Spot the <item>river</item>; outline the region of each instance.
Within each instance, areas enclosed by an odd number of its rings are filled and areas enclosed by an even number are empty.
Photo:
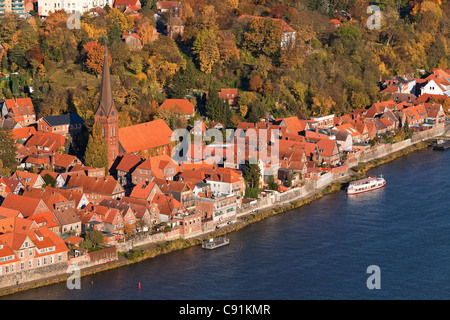
[[[383,175],[388,182],[385,188],[368,193],[348,197],[344,190],[324,197],[298,209],[274,216],[246,227],[229,235],[230,244],[215,250],[203,250],[199,246],[166,254],[131,265],[88,276],[81,278],[81,289],[68,289],[65,282],[5,296],[0,299],[33,299],[94,300],[99,299],[206,300],[237,300],[252,299],[261,300],[376,299],[446,299],[450,298],[450,187],[450,151],[436,151],[425,149],[400,158],[368,171],[370,175]],[[367,285],[368,277],[377,276],[373,283],[380,284],[379,289],[369,289]],[[378,266],[378,272],[368,272],[368,266]]]

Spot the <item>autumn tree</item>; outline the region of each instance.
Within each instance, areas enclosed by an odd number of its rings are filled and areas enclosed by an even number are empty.
[[[5,12],[5,13],[0,22],[0,36],[3,45],[7,45],[8,47],[10,46],[10,42],[16,31],[18,26],[18,18],[15,13],[11,12]]]
[[[132,29],[134,25],[134,20],[132,16],[130,15],[126,15],[120,11],[116,8],[112,8],[108,14],[108,18],[111,27],[115,27],[123,33],[128,31]]]
[[[67,28],[67,20],[69,16],[64,10],[57,10],[55,11],[50,13],[46,18],[44,22],[43,27],[41,30],[42,36],[46,37],[51,33],[56,30],[59,29]]]
[[[60,115],[66,112],[68,108],[68,92],[65,88],[57,86],[51,86],[49,90],[45,94],[43,99],[38,108],[38,114],[39,118],[54,115]]]
[[[331,113],[332,109],[335,105],[336,103],[329,97],[321,95],[319,95],[312,98],[312,108],[314,115],[327,115]]]
[[[138,30],[138,34],[141,40],[143,45],[149,44],[156,40],[157,36],[156,32],[156,28],[148,23],[141,25]]]
[[[205,29],[200,32],[197,38],[194,43],[193,47],[193,51],[196,55],[201,71],[207,74],[211,73],[213,65],[220,59],[220,54],[219,49],[217,43],[217,38],[216,34],[213,30]]]
[[[249,86],[250,90],[254,91],[259,92],[262,90],[263,85],[263,81],[259,75],[257,74],[251,78],[249,82]]]
[[[158,109],[155,119],[163,119],[172,130],[175,130],[181,128],[185,128],[187,125],[187,120],[184,113],[182,112],[180,107],[176,106],[173,106],[170,110],[164,109]]]
[[[278,58],[280,53],[280,47],[282,32],[280,28],[272,18],[257,18],[251,20],[247,25],[244,33],[242,46],[248,50],[256,56],[260,55],[261,53],[273,59]]]
[[[228,62],[232,59],[239,59],[239,50],[236,45],[236,40],[234,34],[229,30],[223,30],[218,33],[217,42],[217,44],[220,54],[221,61]]]
[[[97,75],[101,74],[103,68],[105,53],[105,48],[96,41],[91,41],[82,46],[86,53],[86,67],[90,70]],[[110,55],[108,53],[108,62],[110,66],[112,61],[112,60]]]
[[[212,5],[206,5],[201,12],[199,24],[199,29],[202,30],[210,30],[216,32],[218,31],[218,25],[216,20],[216,16],[215,7]]]
[[[152,43],[149,47],[149,52],[150,56],[145,65],[147,75],[150,80],[156,83],[158,83],[165,87],[170,85],[172,78],[178,70],[186,68],[186,60],[181,54],[174,40],[167,36],[159,36],[157,40]]]

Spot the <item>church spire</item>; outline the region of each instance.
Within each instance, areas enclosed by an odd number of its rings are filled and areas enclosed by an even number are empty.
[[[113,100],[113,95],[112,90],[110,70],[109,66],[109,62],[106,43],[105,46],[104,62],[103,66],[102,77],[100,91],[100,103],[99,108],[102,108],[106,116],[109,116],[112,107],[114,103]]]
[[[94,116],[94,123],[100,123],[102,130],[102,137],[104,138],[108,151],[108,165],[110,167],[119,155],[119,115],[114,104],[110,71],[106,43],[105,45],[105,51],[103,69],[100,89],[99,106],[95,115]]]

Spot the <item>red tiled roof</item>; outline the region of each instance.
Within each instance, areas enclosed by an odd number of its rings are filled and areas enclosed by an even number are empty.
[[[114,7],[121,6],[128,6],[139,7],[140,5],[140,4],[139,0],[115,0],[114,5]]]
[[[40,199],[33,198],[9,193],[6,197],[1,206],[5,208],[8,208],[20,211],[24,217],[30,216],[36,213],[38,206],[42,204],[46,210],[44,211],[49,211],[49,208],[45,206],[45,203]]]
[[[17,117],[18,116],[31,115],[35,114],[33,104],[30,98],[14,98],[12,99],[5,99],[5,102],[8,109],[11,112]]]
[[[281,124],[283,121],[287,128],[289,133],[293,134],[297,134],[300,132],[305,130],[307,126],[308,125],[307,120],[302,120],[295,116],[291,117],[281,119],[277,119]]]
[[[220,98],[225,99],[232,99],[237,98],[238,94],[238,89],[230,88],[222,88],[218,93]]]
[[[156,148],[169,145],[171,144],[171,137],[173,132],[166,123],[161,119],[153,121],[122,128],[119,129],[119,140],[125,152],[132,153]]]
[[[172,176],[176,174],[182,170],[177,163],[172,158],[167,155],[158,155],[160,156],[151,157],[147,159],[138,166],[137,169],[151,170],[156,178],[162,178],[165,176],[162,170],[168,167],[172,167],[175,169]]]
[[[160,106],[159,108],[162,109],[169,110],[174,112],[178,112],[187,114],[192,115],[194,114],[195,107],[194,106],[189,100],[185,99],[166,99]]]
[[[13,174],[12,178],[16,178],[25,186],[33,187],[35,183],[36,183],[39,178],[40,181],[41,177],[39,176],[40,175],[35,173],[24,171],[18,170]]]
[[[93,204],[92,203],[87,206],[86,205],[85,211],[88,212],[94,212],[100,216],[104,222],[117,224],[123,221],[123,218],[120,213],[118,209],[106,207],[104,206]]]
[[[26,147],[37,146],[41,147],[41,152],[57,152],[59,148],[64,146],[66,141],[65,137],[59,134],[51,133],[49,132],[39,131],[29,138],[25,144]],[[48,150],[44,149],[48,148]]]
[[[83,239],[82,237],[72,236],[74,235],[70,236],[64,240],[65,243],[70,244],[76,245],[80,243],[80,242],[84,240]]]
[[[4,218],[11,217],[23,217],[20,212],[20,211],[12,209],[4,208],[5,207],[0,207],[0,217],[6,217]]]
[[[49,209],[54,209],[54,205],[60,203],[68,202],[69,200],[60,193],[55,190],[60,190],[58,189],[52,189],[48,188],[44,189],[29,188],[29,189],[24,191],[23,196],[36,199],[42,199]]]
[[[33,215],[27,218],[27,220],[31,220],[35,222],[36,222],[36,224],[40,226],[44,226],[48,228],[58,227],[59,225],[54,215],[51,211],[47,211],[37,214]]]
[[[152,203],[155,203],[160,212],[160,214],[162,214],[170,216],[174,214],[178,213],[178,211],[182,211],[186,212],[186,210],[183,205],[182,203],[181,203],[170,195],[158,194],[157,194],[152,198]]]
[[[155,182],[151,182],[141,181],[133,188],[130,197],[133,198],[143,199],[147,199],[152,191],[155,190],[156,193],[161,193],[161,191],[158,186]]]
[[[54,165],[60,167],[65,168],[69,168],[70,165],[76,162],[80,162],[79,161],[76,156],[68,154],[60,153],[56,153],[54,156]]]
[[[342,23],[342,22],[336,19],[332,19],[330,20],[333,24],[337,25],[341,25]]]
[[[325,156],[330,157],[333,155],[333,152],[337,146],[337,144],[336,140],[322,139],[320,139],[317,143],[317,144],[319,148],[319,152],[320,154]]]
[[[116,168],[116,169],[121,171],[130,172],[138,165],[142,162],[142,158],[139,156],[128,153],[125,153]]]
[[[428,93],[420,95],[416,100],[416,103],[425,102],[429,102],[429,100],[434,99],[442,103],[448,98],[450,98],[445,95],[441,95],[427,94]]]
[[[84,192],[91,192],[101,194],[111,195],[116,194],[123,192],[123,189],[118,183],[112,176],[100,177],[100,178],[74,174],[75,175],[71,175],[68,181],[67,186],[71,187],[76,186],[82,186]]]
[[[171,8],[175,6],[176,5],[180,5],[180,2],[178,1],[158,1],[157,4],[157,9],[162,10],[166,10]]]
[[[13,137],[15,140],[20,139],[27,139],[31,136],[35,134],[36,134],[36,129],[32,126],[30,127],[26,127],[14,129],[12,131]]]

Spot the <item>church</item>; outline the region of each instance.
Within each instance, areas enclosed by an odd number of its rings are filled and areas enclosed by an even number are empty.
[[[99,106],[94,116],[94,123],[100,123],[102,130],[102,135],[105,141],[108,151],[108,166],[111,167],[117,157],[120,157],[127,153],[144,156],[166,154],[170,155],[173,144],[171,140],[173,132],[167,124],[161,119],[135,125],[127,127],[119,128],[119,113],[114,103],[111,78],[108,55],[106,45],[100,90]]]

